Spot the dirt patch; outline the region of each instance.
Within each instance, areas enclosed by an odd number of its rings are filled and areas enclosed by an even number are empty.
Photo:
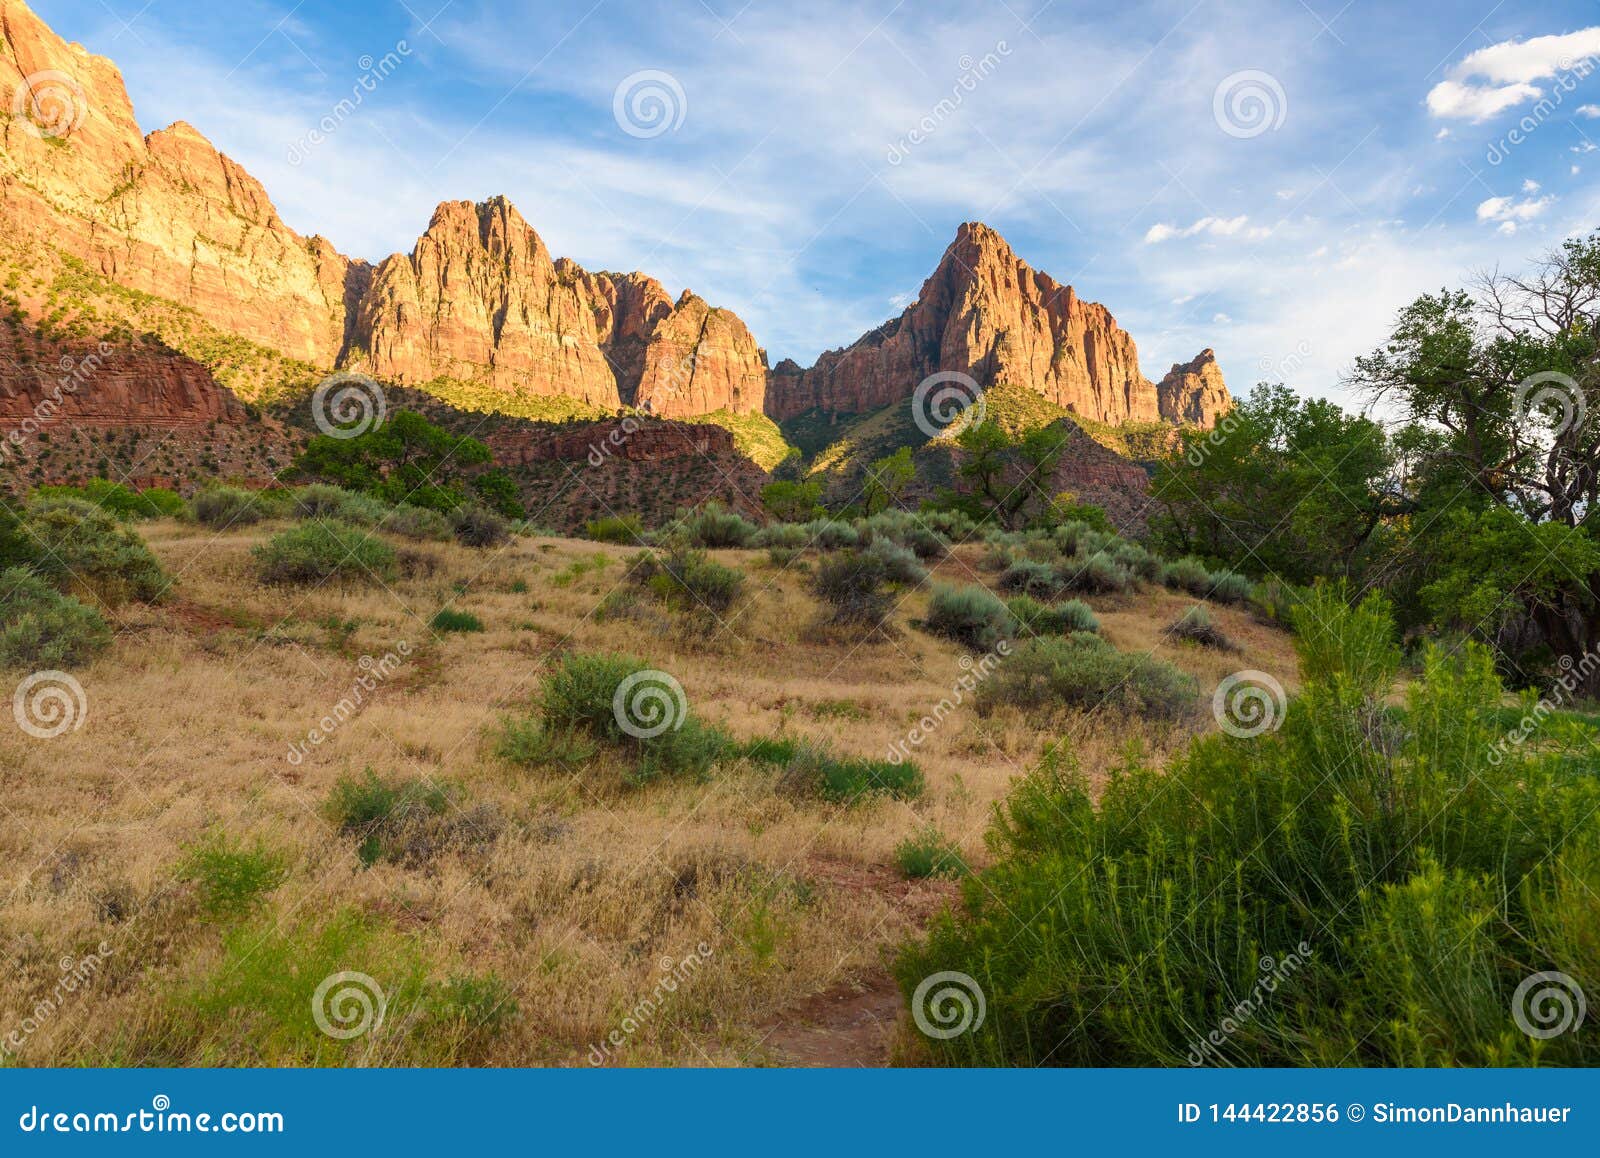
[[[787,1011],[782,1020],[767,1033],[762,1046],[781,1064],[802,1067],[883,1067],[889,1064],[891,1046],[903,1005],[898,987],[886,971],[868,976],[859,983],[845,983],[819,993]]]

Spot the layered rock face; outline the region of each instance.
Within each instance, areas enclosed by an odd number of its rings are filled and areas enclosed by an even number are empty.
[[[1160,416],[1170,422],[1194,424],[1206,428],[1214,426],[1219,417],[1231,407],[1232,401],[1212,350],[1207,348],[1188,364],[1175,363],[1157,387]]]
[[[441,205],[411,254],[391,256],[377,267],[361,306],[347,363],[400,383],[419,384],[441,377],[488,382],[509,392],[567,396],[600,407],[638,406],[667,417],[703,414],[722,409],[746,414],[763,410],[767,358],[740,319],[686,291],[675,304],[658,281],[640,274],[589,273],[567,259],[553,260],[541,239],[505,198],[480,203],[450,202]]]
[[[124,286],[172,300],[224,321],[230,331],[298,359],[331,367],[343,346],[349,305],[365,278],[365,263],[347,260],[322,238],[302,238],[282,222],[260,184],[184,122],[142,137],[120,73],[110,61],[62,41],[20,0],[0,0],[0,111],[22,110],[0,126],[0,226],[15,246],[54,246]]]
[[[140,426],[161,429],[193,428],[210,424],[241,425],[246,421],[246,410],[232,393],[217,384],[205,366],[171,351],[95,344],[68,345],[43,339],[10,324],[0,324],[0,428],[31,432],[46,431],[54,420],[75,426]]]
[[[915,302],[900,316],[844,349],[825,353],[812,368],[804,370],[788,359],[775,368],[768,383],[768,412],[779,420],[812,411],[860,413],[909,397],[923,379],[941,370],[970,374],[982,388],[1002,382],[1024,386],[1067,410],[1102,422],[1150,421],[1164,416],[1156,387],[1140,372],[1136,345],[1103,305],[1082,300],[1075,291],[1023,262],[996,231],[980,223],[964,223]],[[1194,409],[1174,386],[1174,405],[1177,410]]]

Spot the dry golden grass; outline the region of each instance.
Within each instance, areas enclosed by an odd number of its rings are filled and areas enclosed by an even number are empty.
[[[948,883],[899,880],[892,851],[909,833],[932,822],[981,865],[990,807],[1062,735],[1091,774],[1121,760],[1133,741],[1159,756],[1185,740],[1180,732],[1089,712],[1047,722],[1004,710],[982,720],[964,703],[914,753],[929,785],[922,799],[836,807],[776,793],[773,770],[726,765],[704,783],[662,782],[629,789],[605,757],[579,769],[527,771],[494,755],[498,720],[528,710],[542,673],[565,651],[631,653],[680,679],[695,713],[743,738],[788,734],[829,740],[841,753],[881,758],[963,675],[961,649],[910,627],[926,606],[925,589],[902,601],[895,638],[859,644],[813,631],[817,610],[799,569],[778,570],[759,552],[718,552],[719,560],[745,570],[750,597],[716,627],[653,633],[640,621],[592,615],[623,576],[630,549],[569,540],[523,539],[491,553],[435,544],[412,548],[436,559],[435,573],[386,585],[273,590],[255,583],[248,552],[280,526],[218,536],[192,525],[161,521],[142,531],[178,584],[165,605],[122,609],[113,648],[78,674],[89,708],[82,728],[48,742],[0,728],[0,928],[11,965],[0,977],[0,1040],[13,1064],[589,1063],[592,1046],[618,1032],[606,1064],[760,1064],[784,1061],[785,1018],[828,990],[882,980],[886,957],[954,892]],[[324,811],[336,781],[367,770],[454,785],[454,809],[486,808],[501,821],[497,840],[400,864],[364,865]],[[1243,650],[1216,654],[1164,639],[1164,630],[1193,600],[1154,591],[1096,604],[1107,638],[1123,649],[1151,650],[1196,674],[1207,693],[1228,671],[1261,667],[1288,681],[1293,668],[1286,636],[1225,607],[1212,614]],[[264,843],[287,858],[288,875],[257,914],[210,915],[176,870],[195,843],[214,832]],[[309,1003],[328,965],[372,975],[393,999],[383,1026],[347,1045],[315,1033]],[[429,999],[404,996],[452,977],[496,978],[519,1012],[490,1034],[428,1016]],[[287,755],[362,676],[361,657],[394,653],[404,640],[413,650],[349,718],[296,764]],[[287,995],[278,1007],[194,1013],[198,997],[278,984]],[[446,604],[480,616],[484,633],[435,635],[427,621]],[[110,952],[85,986],[59,993],[63,957],[79,963],[104,942]],[[975,582],[974,553],[964,548],[936,570],[947,581]],[[325,959],[312,948],[347,920],[367,930]],[[655,1008],[642,1003],[689,957],[698,964]]]

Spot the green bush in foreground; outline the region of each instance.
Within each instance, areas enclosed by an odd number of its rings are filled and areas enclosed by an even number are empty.
[[[485,628],[479,617],[472,613],[450,608],[442,608],[430,619],[430,627],[435,631],[443,633],[481,633]]]
[[[112,637],[109,628],[98,611],[57,591],[37,575],[23,567],[0,571],[0,668],[57,669],[80,666],[106,647]]]
[[[92,503],[121,520],[175,517],[184,511],[186,504],[176,492],[165,488],[150,488],[140,491],[107,479],[94,479],[80,487],[68,486],[41,486],[34,491],[35,499],[47,497],[64,497],[81,499]]]
[[[264,583],[278,585],[313,584],[332,579],[359,583],[391,580],[396,572],[396,556],[393,548],[369,531],[338,521],[310,521],[285,530],[253,549],[259,579]]]
[[[253,525],[268,516],[256,493],[233,487],[216,486],[197,493],[190,504],[190,512],[197,523],[214,530],[225,530]]]
[[[898,844],[895,850],[895,860],[904,875],[912,879],[966,876],[969,870],[956,845],[933,825],[927,825]]]
[[[984,993],[988,1011],[981,1027],[928,1045],[945,1063],[991,1065],[1492,1066],[1600,1064],[1600,1040],[1551,997],[1600,988],[1600,780],[1593,776],[1589,740],[1553,719],[1507,738],[1500,716],[1503,694],[1486,651],[1429,652],[1400,709],[1387,707],[1399,661],[1387,607],[1373,599],[1354,612],[1320,592],[1308,620],[1318,628],[1301,646],[1302,695],[1272,709],[1282,727],[1245,738],[1212,733],[1161,769],[1137,764],[1114,771],[1102,791],[1064,759],[1046,762],[1016,786],[990,834],[996,862],[963,888],[963,902],[897,961],[896,975],[908,999],[934,972],[966,972]],[[1564,1032],[1536,1038],[1525,1027],[1548,1029],[1565,1017]]]
[[[1010,638],[1016,630],[1016,623],[1006,604],[982,585],[970,585],[958,588],[936,583],[931,597],[927,616],[921,625],[929,632],[955,641],[975,650],[987,651],[1001,640]]]
[[[129,600],[156,602],[166,591],[170,580],[138,534],[92,503],[74,499],[59,498],[47,501],[38,511],[31,508],[23,517],[22,526],[33,555],[31,566],[61,589],[115,606]]]
[[[190,848],[178,869],[177,878],[195,883],[203,910],[213,916],[233,917],[250,912],[264,903],[265,896],[280,885],[288,875],[287,860],[258,841],[248,845],[242,840],[232,839],[217,831]]]

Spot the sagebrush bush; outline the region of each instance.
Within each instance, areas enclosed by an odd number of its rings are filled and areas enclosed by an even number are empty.
[[[969,1033],[927,1046],[952,1064],[1115,1066],[1593,1066],[1600,1063],[1600,1037],[1577,1029],[1542,1038],[1523,1031],[1537,1000],[1526,984],[1534,974],[1564,973],[1566,996],[1600,987],[1600,793],[1589,732],[1547,721],[1536,742],[1508,742],[1501,717],[1503,694],[1488,652],[1468,643],[1455,656],[1430,648],[1400,707],[1391,702],[1399,657],[1392,620],[1380,599],[1349,611],[1341,599],[1318,596],[1316,636],[1302,643],[1301,695],[1272,709],[1280,726],[1247,737],[1207,734],[1162,768],[1134,764],[1092,781],[1065,758],[1050,761],[1017,784],[990,834],[996,860],[964,894],[963,904],[902,955],[895,972],[908,996],[934,971],[966,971],[986,994],[987,1018]]]
[[[225,486],[213,486],[196,494],[190,504],[190,512],[195,521],[213,530],[225,530],[253,525],[265,518],[267,514],[256,493],[238,488]]]
[[[818,519],[803,525],[809,542],[815,548],[825,551],[831,551],[854,548],[860,544],[860,535],[850,523],[828,519]]]
[[[888,538],[873,539],[865,553],[879,560],[883,565],[886,582],[908,586],[919,583],[927,577],[928,572],[915,551]]]
[[[33,572],[24,568],[11,568],[0,572],[0,668],[61,669],[82,665],[109,644],[112,632],[98,611],[59,591]]]
[[[1232,571],[1223,570],[1212,573],[1209,597],[1221,603],[1238,604],[1246,602],[1254,591],[1254,584],[1247,577]]]
[[[997,580],[997,585],[1003,590],[1027,595],[1048,600],[1065,590],[1067,583],[1051,563],[1042,560],[1020,559],[1006,567]]]
[[[453,530],[449,517],[438,511],[403,503],[398,505],[382,519],[380,526],[383,531],[416,541],[448,541],[452,536]]]
[[[924,792],[925,780],[918,766],[910,760],[894,761],[854,757],[836,757],[823,745],[799,742],[783,765],[780,780],[780,790],[791,795],[816,798],[835,803],[849,804],[880,796],[898,799],[912,799]]]
[[[61,589],[114,605],[130,600],[153,603],[165,593],[170,580],[138,534],[95,505],[79,500],[57,500],[47,509],[25,515],[23,525],[34,552],[32,567]]]
[[[633,545],[642,544],[645,540],[645,530],[641,516],[632,513],[618,516],[606,516],[586,522],[584,532],[586,537],[595,541]]]
[[[1193,678],[1166,662],[1142,654],[1121,652],[1095,634],[1079,633],[1068,636],[1045,636],[1021,642],[978,689],[979,711],[990,711],[1002,703],[1037,712],[1066,707],[1088,710],[1100,709],[1165,720],[1182,720],[1193,716],[1197,708],[1198,688]]]
[[[1166,563],[1162,570],[1161,581],[1166,586],[1202,598],[1209,594],[1212,582],[1210,572],[1201,561],[1191,556],[1186,556]]]
[[[1016,624],[1005,603],[982,585],[969,585],[958,588],[936,583],[931,597],[927,616],[921,626],[930,633],[954,640],[974,650],[987,651],[1002,639],[1010,639],[1016,630]]]
[[[1248,606],[1253,616],[1260,622],[1285,628],[1291,626],[1294,610],[1301,598],[1301,593],[1291,585],[1276,579],[1269,579],[1255,585],[1248,601]]]
[[[667,552],[646,552],[634,560],[631,573],[634,582],[648,591],[659,601],[672,610],[687,613],[705,613],[715,617],[729,611],[743,595],[745,579],[743,572],[712,560],[704,551],[678,546]]]
[[[1234,644],[1215,623],[1210,614],[1203,606],[1197,605],[1189,608],[1167,628],[1169,633],[1180,639],[1218,650],[1235,650]]]
[[[391,513],[389,505],[371,495],[347,490],[331,484],[312,484],[294,489],[290,496],[291,512],[298,518],[330,520],[340,520],[360,527],[374,527],[383,522]]]
[[[511,525],[508,520],[496,512],[483,507],[473,506],[460,508],[451,515],[452,528],[458,542],[467,547],[484,549],[501,545],[509,541],[511,536]]]
[[[888,572],[882,558],[863,552],[852,550],[829,554],[819,562],[811,578],[811,590],[828,606],[827,621],[834,624],[859,626],[876,629],[882,627],[893,610],[893,603],[887,590]]]
[[[1090,607],[1081,600],[1072,599],[1055,604],[1043,604],[1024,594],[1006,601],[1006,607],[1019,626],[1019,635],[1067,635],[1077,632],[1097,632],[1100,626],[1098,619]]]
[[[342,776],[336,783],[323,811],[344,832],[358,838],[357,857],[368,866],[383,861],[410,867],[424,867],[443,854],[481,852],[497,840],[504,828],[504,819],[493,806],[459,807],[460,789],[422,778],[381,778],[369,767],[360,778]]]
[[[775,523],[762,528],[754,542],[754,546],[793,551],[799,551],[811,545],[811,537],[803,524],[789,523]]]
[[[333,579],[343,582],[365,583],[393,579],[398,563],[394,549],[368,531],[343,522],[308,521],[274,535],[269,541],[253,548],[259,581],[274,585],[314,584]]]
[[[760,527],[712,499],[694,510],[681,512],[671,532],[672,536],[693,547],[716,549],[746,547],[752,544],[760,532]]]
[[[1059,569],[1066,587],[1075,591],[1092,594],[1122,593],[1131,589],[1135,583],[1134,573],[1107,550],[1099,550],[1087,555],[1080,555],[1064,562]]]

